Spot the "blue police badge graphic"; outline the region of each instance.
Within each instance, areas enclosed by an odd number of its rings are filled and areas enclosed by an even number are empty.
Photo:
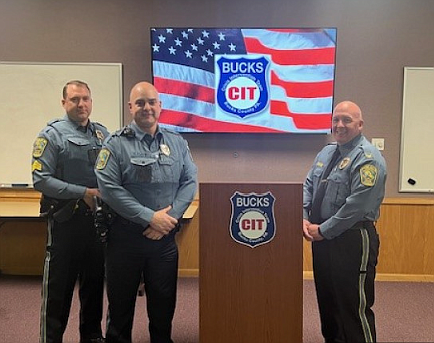
[[[247,194],[236,191],[230,199],[232,207],[230,226],[230,235],[238,243],[249,246],[252,248],[268,243],[274,238],[276,230],[274,215],[274,206],[275,198],[270,191],[262,194],[252,193]]]
[[[270,63],[265,56],[251,55],[217,55],[215,60],[216,82],[216,106],[227,113],[243,118],[247,116],[259,113],[267,107],[269,102],[268,76]]]

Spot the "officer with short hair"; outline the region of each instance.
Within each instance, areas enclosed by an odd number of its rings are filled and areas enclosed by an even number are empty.
[[[32,171],[34,188],[42,193],[41,212],[48,216],[48,234],[43,279],[40,327],[40,343],[61,343],[67,324],[75,285],[77,280],[79,284],[80,314],[80,343],[97,343],[104,342],[101,326],[103,302],[104,270],[104,251],[102,243],[97,239],[92,210],[94,206],[95,198],[100,196],[94,171],[94,165],[104,139],[109,133],[103,125],[89,120],[92,109],[91,91],[86,83],[78,80],[73,80],[64,85],[62,104],[66,114],[63,118],[51,121],[39,134],[34,143],[32,161]]]
[[[109,231],[106,261],[109,314],[106,338],[108,343],[130,343],[136,297],[142,274],[145,286],[151,343],[172,343],[171,332],[176,300],[178,263],[178,253],[175,237],[181,217],[194,198],[197,186],[197,169],[192,159],[186,140],[178,133],[159,127],[158,122],[161,111],[161,102],[157,91],[151,83],[141,82],[133,87],[130,94],[129,108],[133,118],[133,122],[107,139],[100,153],[96,167],[96,173],[103,200],[116,212],[117,216]]]
[[[363,121],[361,110],[354,102],[343,101],[334,108],[332,119],[332,130],[336,143],[325,146],[316,157],[304,183],[303,208],[304,206],[303,233],[305,238],[312,242],[313,270],[320,315],[322,333],[327,343],[337,342],[358,343],[375,342],[376,338],[374,314],[372,308],[374,301],[374,284],[379,246],[379,238],[374,224],[379,217],[379,209],[384,197],[386,177],[386,163],[380,152],[362,135]]]

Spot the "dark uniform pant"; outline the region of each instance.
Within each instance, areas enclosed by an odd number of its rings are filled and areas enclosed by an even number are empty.
[[[41,333],[40,343],[61,343],[67,324],[75,285],[78,279],[79,285],[80,313],[79,327],[81,339],[102,337],[101,325],[103,302],[104,274],[104,249],[102,244],[97,242],[95,230],[91,213],[76,213],[70,220],[60,223],[50,219],[48,223],[48,237],[43,279],[40,329]]]
[[[374,314],[371,308],[374,302],[374,283],[379,247],[379,237],[372,222],[361,222],[334,239],[315,242],[312,245],[314,277],[321,322],[321,329],[326,343],[336,342],[355,343],[376,342],[375,321]]]
[[[172,343],[171,337],[172,323],[176,302],[177,284],[178,252],[174,232],[157,241],[145,238],[142,234],[144,227],[118,218],[110,229],[106,259],[107,283],[107,292],[109,304],[106,339],[108,343],[132,343],[132,330],[136,299],[139,285],[142,275],[144,279],[148,315],[150,339],[152,343]]]

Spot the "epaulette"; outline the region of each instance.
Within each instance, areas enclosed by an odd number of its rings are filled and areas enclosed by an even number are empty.
[[[135,137],[135,132],[131,127],[127,125],[121,129],[115,132],[114,135],[119,136],[126,136],[127,138],[131,138]]]
[[[361,147],[363,151],[365,157],[369,159],[372,159],[374,154],[374,152],[371,146],[367,145],[362,145]]]
[[[323,149],[328,150],[335,150],[337,146],[337,142],[330,142],[326,144]]]
[[[91,122],[95,125],[97,125],[104,128],[105,129],[106,129],[108,128],[104,125],[98,122]]]
[[[63,121],[65,120],[61,118],[58,118],[54,119],[48,122],[47,125],[51,126],[56,123],[59,122]]]
[[[160,127],[160,131],[166,133],[175,135],[179,136],[182,135],[178,132],[170,129],[168,129],[164,127]]]
[[[111,134],[108,136],[106,138],[104,142],[106,144],[107,144],[115,137],[119,135],[116,135],[116,131],[115,133]]]

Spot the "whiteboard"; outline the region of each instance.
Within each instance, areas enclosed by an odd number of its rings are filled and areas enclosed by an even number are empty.
[[[118,63],[31,63],[0,62],[0,120],[1,124],[0,169],[0,186],[6,187],[15,184],[26,184],[32,187],[31,166],[31,156],[33,143],[38,134],[50,120],[63,117],[65,113],[61,103],[63,86],[70,80],[80,80],[86,82],[90,87],[93,100],[93,107],[90,119],[99,122],[107,127],[110,132],[121,128],[123,115],[122,110],[123,106],[122,93],[122,65]]]
[[[434,68],[410,67],[404,67],[402,123],[401,136],[400,165],[400,179],[399,192],[434,192],[434,80]]]

